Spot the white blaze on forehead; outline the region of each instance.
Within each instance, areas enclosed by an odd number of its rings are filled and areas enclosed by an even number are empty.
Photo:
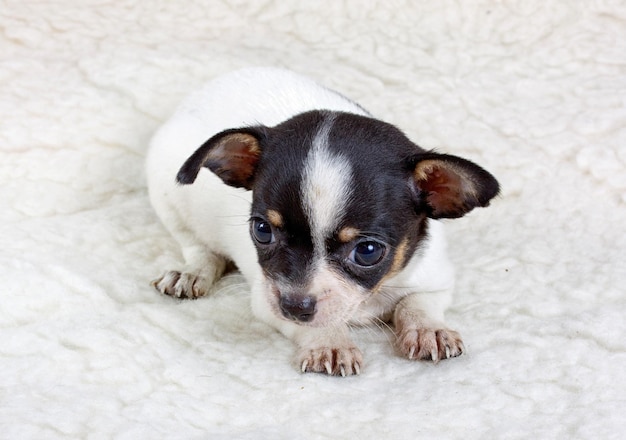
[[[334,117],[329,117],[324,122],[313,140],[311,148],[306,159],[301,189],[303,208],[309,222],[315,251],[319,255],[323,252],[325,239],[333,233],[336,228],[347,203],[351,195],[352,168],[349,162],[339,155],[332,154],[328,147],[329,136],[333,123]]]

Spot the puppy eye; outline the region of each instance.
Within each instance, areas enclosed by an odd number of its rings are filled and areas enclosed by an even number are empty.
[[[251,230],[252,234],[254,238],[258,243],[266,245],[274,242],[274,236],[271,225],[266,221],[259,218],[252,219]]]
[[[382,260],[385,254],[386,248],[383,244],[376,241],[370,241],[363,241],[357,244],[350,254],[349,259],[356,264],[360,266],[367,267],[374,266]]]

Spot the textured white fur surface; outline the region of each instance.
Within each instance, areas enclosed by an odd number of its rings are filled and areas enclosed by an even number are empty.
[[[626,3],[618,1],[340,1],[302,2],[286,0],[231,1],[10,1],[0,2],[0,437],[10,439],[103,438],[241,438],[245,439],[406,438],[622,438],[626,425],[626,60]],[[149,138],[186,94],[217,74],[249,65],[277,65],[304,73],[352,98],[380,118],[397,125],[422,146],[465,156],[483,165],[500,179],[504,193],[491,207],[447,224],[451,255],[458,272],[456,297],[447,320],[463,334],[469,354],[437,365],[409,362],[394,355],[389,331],[366,329],[355,332],[366,361],[361,376],[346,379],[300,374],[291,363],[292,343],[251,316],[246,287],[238,275],[223,280],[213,296],[189,303],[157,295],[148,281],[181,259],[176,246],[150,209],[145,186],[144,153]]]

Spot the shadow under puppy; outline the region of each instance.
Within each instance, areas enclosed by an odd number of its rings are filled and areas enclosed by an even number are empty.
[[[296,361],[301,370],[339,375],[359,374],[363,364],[362,355],[351,339],[349,326],[391,320],[395,328],[399,353],[410,359],[438,360],[458,356],[465,350],[460,335],[444,324],[444,310],[449,304],[455,276],[448,258],[442,224],[435,219],[460,217],[476,207],[487,206],[500,189],[493,176],[472,162],[454,156],[424,151],[393,126],[371,117],[362,107],[306,78],[289,71],[271,68],[256,68],[237,71],[218,78],[187,99],[169,121],[154,135],[146,161],[150,200],[165,226],[181,245],[185,261],[184,267],[168,271],[152,283],[159,292],[179,298],[197,298],[206,294],[232,261],[250,284],[252,308],[256,316],[274,326],[297,345]]]

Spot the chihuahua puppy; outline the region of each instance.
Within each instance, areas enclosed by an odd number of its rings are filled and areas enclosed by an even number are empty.
[[[461,336],[444,324],[444,310],[449,304],[454,283],[454,271],[447,257],[443,225],[436,219],[461,217],[476,207],[484,207],[500,191],[496,179],[478,165],[456,156],[426,151],[412,142],[397,128],[373,117],[356,103],[293,72],[272,68],[251,68],[221,76],[187,99],[152,139],[147,159],[147,173],[150,199],[161,220],[181,246],[185,265],[167,271],[152,283],[159,292],[178,298],[198,298],[208,293],[230,262],[235,264],[250,285],[253,312],[297,344],[296,362],[302,372],[318,372],[342,376],[360,373],[363,363],[362,354],[351,338],[349,326],[392,321],[398,352],[408,359],[438,360],[459,356],[465,351]]]

